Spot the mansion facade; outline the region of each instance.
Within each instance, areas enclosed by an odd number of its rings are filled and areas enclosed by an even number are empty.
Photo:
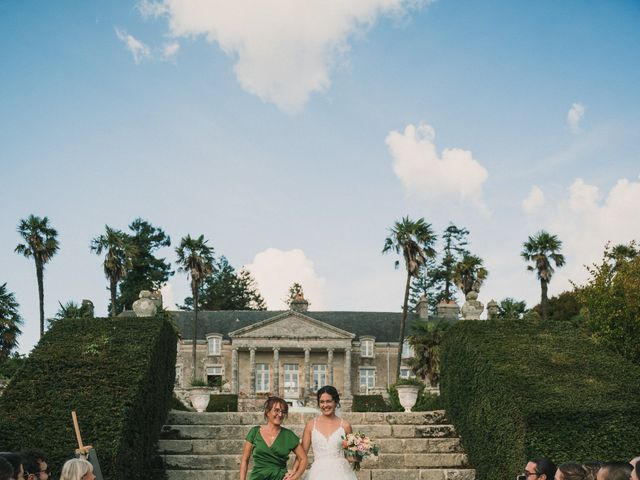
[[[238,394],[240,408],[254,408],[269,395],[276,395],[291,400],[315,403],[315,392],[325,384],[337,387],[347,410],[354,394],[380,393],[396,382],[397,353],[399,348],[398,338],[401,313],[376,312],[307,312],[307,302],[302,298],[293,301],[289,311],[200,311],[198,315],[198,330],[195,340],[193,336],[193,312],[182,311],[170,312],[180,332],[176,368],[176,394],[185,396],[195,367],[195,378],[203,380],[219,392]],[[426,301],[418,306],[418,313],[408,313],[406,332],[410,332],[411,324],[416,320],[428,320]],[[411,369],[405,362],[414,355],[406,341],[402,353],[401,377],[412,377]],[[194,340],[197,348],[196,366],[192,365],[192,348]]]

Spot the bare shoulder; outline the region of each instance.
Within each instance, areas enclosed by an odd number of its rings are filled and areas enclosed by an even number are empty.
[[[340,419],[342,420],[342,425],[345,430],[350,430],[352,429],[352,425],[351,424],[348,420],[344,419]]]

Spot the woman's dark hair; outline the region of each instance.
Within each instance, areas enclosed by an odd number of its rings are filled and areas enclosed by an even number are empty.
[[[4,457],[0,456],[0,480],[11,480],[14,476],[14,471],[12,465]]]
[[[327,393],[325,394],[329,394],[332,398],[332,400],[336,402],[337,406],[339,406],[340,402],[340,398],[337,390],[334,386],[326,385],[317,390],[317,402],[319,406],[319,404],[321,395]]]
[[[11,465],[13,469],[14,475],[16,478],[20,471],[20,465],[22,464],[22,460],[19,454],[11,452],[1,452],[0,456],[7,460]]]
[[[586,480],[588,473],[587,469],[580,464],[575,462],[566,462],[558,466],[558,470],[562,471],[563,478],[566,480]]]
[[[271,396],[267,398],[264,404],[263,411],[265,418],[267,417],[267,413],[271,411],[275,405],[280,405],[284,418],[287,418],[288,414],[288,405],[285,400],[279,397],[275,396]]]
[[[545,457],[541,457],[530,461],[536,464],[536,473],[541,475],[545,473],[547,480],[553,480],[555,476],[556,470],[556,465],[549,459]]]
[[[585,480],[596,480],[598,472],[601,466],[601,462],[597,461],[586,461],[581,465],[586,469],[587,473]]]

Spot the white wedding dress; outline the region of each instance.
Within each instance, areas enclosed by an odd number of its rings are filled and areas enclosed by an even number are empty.
[[[347,461],[342,452],[342,437],[345,433],[342,422],[339,428],[328,437],[319,432],[316,427],[316,421],[314,418],[314,424],[311,435],[311,445],[313,449],[314,459],[313,463],[308,473],[307,480],[356,480],[356,476],[351,467],[351,464]]]

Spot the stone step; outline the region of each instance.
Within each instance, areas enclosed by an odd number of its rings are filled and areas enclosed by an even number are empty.
[[[449,467],[459,468],[468,466],[468,459],[465,453],[382,453],[377,457],[370,457],[362,462],[363,468],[372,470],[383,469],[438,468]],[[163,457],[167,470],[184,469],[195,470],[234,470],[239,469],[241,454],[193,455],[183,455],[164,455]]]
[[[183,440],[159,440],[158,445],[158,451],[162,454],[191,454],[195,455],[206,454],[235,454],[242,451],[244,440],[238,439],[219,440],[215,439],[187,439]],[[391,453],[463,453],[459,438],[412,438],[408,439],[394,438],[381,438],[376,440],[382,452]]]
[[[374,412],[361,413],[345,412],[340,415],[352,424],[365,425],[386,423],[392,425],[404,424],[411,425],[448,424],[444,410],[426,412],[390,412],[386,413]],[[167,424],[186,425],[254,425],[264,423],[264,415],[260,412],[205,412],[201,413],[172,410],[168,417]],[[286,424],[304,424],[318,414],[313,413],[291,412],[288,417]]]
[[[379,425],[367,424],[359,425],[355,423],[352,427],[354,432],[362,431],[376,441],[383,438],[450,438],[456,436],[454,427],[449,424],[432,425],[402,424],[385,424]],[[160,439],[237,439],[245,437],[253,425],[217,425],[201,424],[193,425],[173,424],[163,426]],[[284,426],[301,436],[304,428],[304,424],[288,424]]]
[[[363,469],[356,473],[358,480],[475,480],[475,471],[472,469],[456,468],[458,469],[383,469],[373,470]],[[239,474],[239,470],[167,470],[167,480],[237,480]]]

